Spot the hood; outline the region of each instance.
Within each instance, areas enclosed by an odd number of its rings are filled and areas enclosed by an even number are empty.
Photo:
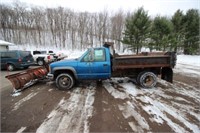
[[[69,66],[76,66],[77,64],[77,60],[75,59],[66,59],[64,60],[63,60],[51,63],[50,66],[51,67],[56,67]]]

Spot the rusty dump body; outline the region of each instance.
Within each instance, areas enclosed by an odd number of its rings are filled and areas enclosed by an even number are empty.
[[[126,55],[119,55],[115,53],[113,45],[115,44],[113,43],[105,43],[104,47],[109,47],[111,52],[112,58],[112,77],[120,77],[125,76],[135,78],[137,78],[140,73],[143,72],[147,71],[152,72],[157,75],[161,75],[161,78],[169,82],[172,82],[173,80],[173,73],[172,69],[176,64],[176,53],[174,52],[143,52],[138,54]]]
[[[174,52],[156,52],[152,53],[141,53],[137,55],[115,55],[115,56],[112,61],[112,76],[115,77],[126,76],[130,77],[135,78],[139,75],[140,72],[145,71],[149,71],[153,72],[157,75],[162,75],[162,78],[165,74],[165,77],[170,75],[170,78],[166,81],[172,82],[173,73],[172,70],[176,64],[176,53]]]
[[[22,90],[23,89],[27,86],[29,86],[35,82],[40,79],[44,79],[48,72],[48,65],[47,65],[45,66],[44,66],[32,69],[29,69],[24,72],[22,72],[6,76],[7,79],[12,83],[14,91]]]
[[[117,55],[113,60],[113,69],[115,70],[120,69],[137,68],[148,68],[165,67],[169,67],[173,68],[175,66],[176,62],[176,57],[174,52],[160,52],[148,53],[144,52],[146,53],[141,53],[137,55],[120,55],[122,56]]]

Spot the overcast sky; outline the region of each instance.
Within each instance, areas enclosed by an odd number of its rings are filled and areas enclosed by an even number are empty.
[[[55,7],[60,6],[69,8],[74,10],[75,11],[80,11],[97,12],[102,11],[106,8],[108,11],[112,11],[114,12],[120,9],[124,10],[125,11],[133,11],[142,6],[143,6],[145,10],[147,10],[150,15],[165,15],[169,16],[173,15],[176,10],[180,9],[184,11],[185,12],[189,9],[193,8],[198,9],[200,9],[200,0],[20,0],[20,2],[26,3],[28,7],[29,6],[33,5],[47,7]],[[0,3],[9,4],[13,4],[11,3],[16,2],[16,0],[0,0]]]

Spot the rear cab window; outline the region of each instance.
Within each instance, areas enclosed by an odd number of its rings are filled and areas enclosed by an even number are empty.
[[[103,49],[95,49],[94,52],[94,61],[99,62],[101,62],[106,61],[105,50]]]

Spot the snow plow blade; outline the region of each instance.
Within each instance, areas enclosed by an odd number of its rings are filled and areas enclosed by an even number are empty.
[[[26,88],[32,85],[38,81],[38,80],[45,79],[48,72],[49,72],[48,67],[48,65],[44,66],[42,66],[37,68],[29,69],[24,72],[22,72],[6,76],[5,78],[6,78],[11,82],[13,86],[14,92],[18,92],[21,91]]]

